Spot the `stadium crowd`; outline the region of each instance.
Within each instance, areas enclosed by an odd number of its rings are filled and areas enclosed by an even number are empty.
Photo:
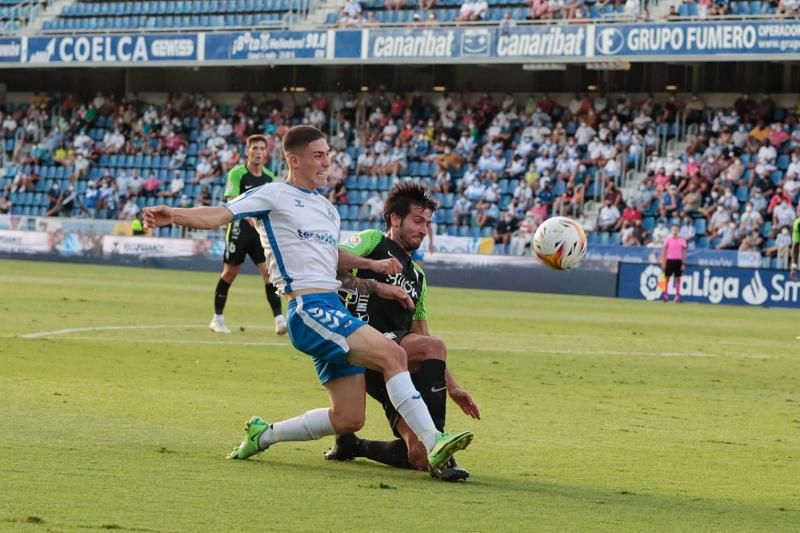
[[[338,14],[333,13],[326,19],[326,23],[344,27],[372,27],[384,24],[408,24],[419,27],[437,26],[441,23],[462,23],[497,22],[507,29],[519,21],[541,21],[564,20],[576,21],[606,17],[636,18],[649,16],[639,0],[514,0],[490,2],[483,0],[422,0],[418,1],[393,0],[361,1],[357,0],[348,0]]]
[[[221,201],[226,172],[240,162],[243,140],[252,133],[264,133],[270,138],[268,167],[280,170],[279,138],[291,124],[309,123],[331,133],[332,161],[326,195],[339,208],[345,231],[374,226],[380,219],[380,195],[399,179],[418,178],[428,185],[441,205],[436,225],[439,234],[495,238],[500,253],[508,253],[512,235],[519,235],[523,243],[544,219],[555,214],[583,218],[587,199],[603,203],[589,236],[594,243],[659,246],[675,220],[692,245],[703,248],[761,250],[770,257],[784,257],[800,191],[800,129],[796,129],[796,111],[778,107],[766,95],[759,103],[745,95],[725,108],[711,109],[696,95],[684,102],[673,94],[660,101],[652,95],[635,101],[623,93],[612,98],[600,93],[577,94],[563,106],[547,95],[526,96],[452,93],[395,94],[381,91],[331,95],[291,93],[292,101],[270,94],[258,99],[245,94],[236,106],[217,105],[203,95],[172,96],[162,106],[100,94],[83,102],[69,95],[37,95],[29,105],[7,106],[0,117],[0,136],[10,159],[2,185],[0,212],[133,219],[146,204],[207,205]],[[660,136],[672,134],[679,113],[696,133],[685,152],[656,156]],[[627,198],[618,187],[626,169],[649,157],[647,176]]]

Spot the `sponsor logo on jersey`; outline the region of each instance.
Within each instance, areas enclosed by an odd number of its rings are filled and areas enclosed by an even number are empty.
[[[411,282],[401,273],[393,275],[387,275],[387,283],[401,287],[415,302],[419,299],[419,294],[416,287],[414,283]]]
[[[298,237],[302,240],[311,240],[315,241],[332,246],[336,247],[338,243],[335,237],[331,234],[327,232],[321,232],[310,230],[297,229],[297,233]]]

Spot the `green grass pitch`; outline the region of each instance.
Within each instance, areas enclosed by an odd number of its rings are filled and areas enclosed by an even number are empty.
[[[255,276],[242,276],[231,289],[225,320],[235,332],[223,337],[207,330],[217,274],[1,260],[0,275],[0,531],[85,531],[111,529],[138,531],[764,531],[800,531],[800,344],[797,311],[652,303],[595,298],[430,288],[430,329],[449,344],[449,367],[482,407],[482,421],[472,421],[449,405],[448,427],[475,431],[475,442],[458,457],[474,476],[458,485],[432,481],[425,473],[399,470],[363,461],[330,464],[320,457],[332,440],[280,444],[250,461],[230,462],[222,457],[240,441],[243,423],[254,413],[275,421],[328,403],[308,358],[274,335],[262,287]],[[379,407],[370,399],[364,436],[389,439],[389,432]]]

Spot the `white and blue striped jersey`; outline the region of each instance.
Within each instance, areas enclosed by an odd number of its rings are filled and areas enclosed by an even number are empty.
[[[340,235],[340,217],[333,205],[323,196],[316,192],[311,192],[287,183],[269,183],[248,191],[224,205],[233,213],[235,220],[251,217],[257,221],[255,225],[265,251],[271,280],[280,294],[305,289],[338,290],[341,284],[337,279],[338,251],[337,246]]]

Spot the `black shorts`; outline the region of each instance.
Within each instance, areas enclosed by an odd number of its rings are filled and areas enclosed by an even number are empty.
[[[666,261],[665,276],[668,278],[672,276],[682,276],[683,266],[683,261],[679,259],[669,259]]]
[[[227,264],[240,265],[244,262],[246,256],[250,256],[251,260],[256,264],[264,263],[266,260],[264,250],[262,246],[259,234],[250,223],[244,220],[232,221],[229,226],[226,241],[226,246],[223,258],[223,262]]]
[[[397,438],[402,438],[395,427],[401,418],[394,407],[389,398],[383,375],[379,372],[367,369],[365,373],[366,385],[367,393],[382,405],[387,419],[394,434]],[[397,330],[383,334],[399,344],[402,339],[409,332]],[[414,382],[415,387],[419,388],[416,382],[416,378],[415,374],[411,374],[412,382]]]

